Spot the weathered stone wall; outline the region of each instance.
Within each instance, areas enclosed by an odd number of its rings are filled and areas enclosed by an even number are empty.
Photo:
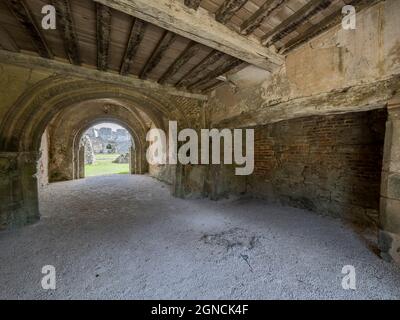
[[[2,64],[0,60],[0,121],[4,118],[9,109],[17,100],[21,95],[24,92],[40,81],[50,76],[52,72],[47,72],[40,70],[36,70],[23,68],[5,64]]]
[[[37,194],[37,161],[38,153],[14,152],[7,152],[7,150],[0,150],[0,230],[8,228],[19,227],[33,222],[38,220],[39,216]],[[48,77],[50,73],[37,70],[30,70],[0,63],[0,124],[7,113],[23,92],[33,86],[41,80]]]
[[[395,261],[400,265],[400,97],[398,96],[388,103],[388,120],[386,126],[386,134],[382,175],[380,218],[380,229],[379,242],[383,259],[390,261]]]
[[[344,218],[360,224],[371,226],[378,224],[379,200],[385,126],[387,116],[385,110],[326,116],[315,116],[290,120],[255,128],[255,173],[247,178],[247,190],[248,194],[284,204],[307,209],[320,213]]]
[[[23,226],[36,221],[39,219],[39,212],[37,192],[37,181],[36,174],[38,153],[30,153],[24,152],[18,153],[0,152],[0,230]]]
[[[239,176],[235,174],[236,165],[223,165],[213,165],[209,166],[208,177],[206,187],[206,193],[210,199],[215,200],[219,200],[223,198],[227,198],[230,196],[241,196],[245,195],[252,196],[251,194],[247,194],[247,176]]]
[[[186,198],[187,199],[202,198],[206,196],[205,189],[204,190],[208,172],[208,166],[198,165],[186,165],[184,166],[178,165],[176,169],[176,177],[179,181],[175,182],[175,186],[174,195],[178,197]]]
[[[47,128],[42,137],[40,149],[39,153],[40,157],[37,164],[37,174],[38,186],[39,188],[43,188],[44,186],[48,185],[49,181],[49,133]]]

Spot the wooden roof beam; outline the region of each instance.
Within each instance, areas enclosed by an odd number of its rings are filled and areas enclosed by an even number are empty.
[[[167,70],[158,81],[161,84],[163,84],[175,75],[180,69],[183,66],[199,52],[202,45],[196,43],[192,41],[188,45],[182,53]]]
[[[162,38],[156,47],[148,61],[146,63],[141,72],[139,76],[140,79],[146,79],[148,75],[160,62],[165,52],[171,45],[175,39],[176,35],[168,31],[165,31],[164,36],[163,34]]]
[[[40,56],[51,59],[53,58],[53,54],[46,41],[43,35],[39,26],[38,27],[29,8],[24,0],[6,0],[5,2],[10,10],[29,35]]]
[[[97,66],[99,70],[104,71],[108,70],[109,50],[111,29],[111,21],[112,17],[111,10],[109,7],[96,3],[96,11],[97,33]]]
[[[184,0],[184,4],[188,7],[192,9],[197,10],[199,8],[201,1],[202,0]]]
[[[53,4],[56,9],[58,20],[58,24],[61,36],[63,40],[66,54],[71,63],[76,65],[80,65],[81,63],[80,51],[78,41],[74,24],[71,11],[69,0],[52,0]]]
[[[307,42],[333,27],[340,24],[343,18],[342,9],[339,9],[323,19],[318,23],[314,25],[309,28],[303,33],[292,39],[278,50],[283,54],[286,54],[292,50]],[[354,6],[358,12],[379,2],[383,0],[373,0],[375,1],[367,0],[354,0],[347,4]]]
[[[185,74],[185,76],[181,78],[176,85],[176,86],[181,87],[187,87],[193,80],[194,79],[198,78],[201,73],[207,71],[209,66],[213,65],[215,63],[221,59],[225,56],[225,54],[216,50],[214,50],[196,66],[192,68],[189,72]]]
[[[6,50],[14,52],[19,52],[20,50],[18,46],[7,30],[2,26],[0,24],[0,46]]]
[[[303,24],[308,20],[320,12],[328,8],[333,2],[333,0],[312,0],[304,6],[264,36],[261,41],[263,45],[267,46],[271,46],[271,45],[287,36],[289,34],[296,30],[297,27]]]
[[[223,75],[228,72],[237,67],[243,63],[241,60],[231,57],[221,65],[214,70],[208,73],[206,76],[192,84],[188,87],[189,91],[205,85],[211,81],[213,81],[220,76]]]
[[[288,0],[267,0],[250,18],[243,22],[240,28],[240,33],[244,35],[248,35],[254,32],[258,28],[260,27],[263,22],[277,10],[281,8],[282,6]]]
[[[224,2],[219,8],[215,15],[215,19],[219,22],[225,24],[232,18],[234,14],[238,11],[246,4],[248,0],[225,0]]]
[[[121,65],[120,72],[121,75],[127,75],[130,71],[133,61],[136,55],[138,49],[143,39],[146,26],[146,23],[138,19],[134,19],[133,25],[131,31],[128,43],[125,52],[123,60]]]
[[[222,52],[229,55],[269,71],[273,71],[284,63],[283,57],[269,48],[265,48],[255,39],[246,37],[237,33],[226,26],[214,20],[216,19],[206,11],[200,8],[196,11],[191,9],[184,5],[183,1],[159,0],[94,0],[95,2],[100,3],[158,26],[186,38]]]

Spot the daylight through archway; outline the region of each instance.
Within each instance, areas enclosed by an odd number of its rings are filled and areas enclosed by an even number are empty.
[[[80,143],[79,154],[83,156],[83,177],[89,177],[118,174],[128,174],[132,173],[131,156],[135,148],[134,142],[128,130],[121,126],[110,122],[106,122],[95,125],[91,127],[83,133]]]

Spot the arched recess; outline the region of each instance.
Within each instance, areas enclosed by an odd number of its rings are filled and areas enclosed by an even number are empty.
[[[42,135],[47,127],[59,113],[78,103],[102,99],[116,99],[121,104],[127,104],[148,115],[157,127],[164,129],[168,120],[176,120],[183,126],[189,126],[185,113],[169,96],[142,89],[136,89],[123,85],[118,85],[58,75],[41,81],[22,94],[0,123],[0,169],[2,176],[2,187],[5,191],[0,202],[0,229],[10,228],[25,225],[36,221],[40,218],[38,200],[37,180],[35,176],[37,171],[37,163]]]
[[[136,147],[132,163],[133,173],[141,174],[146,173],[148,168],[145,153],[147,148],[146,135],[148,130],[152,124],[154,124],[153,120],[144,114],[140,114],[138,110],[120,103],[114,99],[99,99],[101,100],[86,101],[71,106],[58,114],[50,123],[48,129],[48,134],[50,137],[49,178],[50,182],[62,181],[76,179],[83,175],[79,172],[82,165],[79,155],[80,140],[84,132],[92,126],[102,122],[114,122],[126,128],[129,132],[134,140]]]
[[[126,129],[130,134],[132,138],[135,146],[131,148],[130,171],[131,174],[143,174],[147,172],[147,163],[144,157],[146,148],[143,144],[143,139],[137,134],[135,130],[131,128],[128,124],[120,119],[109,117],[103,118],[98,118],[89,123],[80,129],[74,137],[73,140],[73,178],[76,179],[83,177],[81,170],[84,160],[80,155],[80,142],[83,135],[88,129],[98,124],[103,123],[114,123],[119,125]]]
[[[40,143],[40,138],[46,127],[56,114],[65,108],[80,102],[101,99],[117,99],[126,103],[131,104],[151,117],[156,125],[161,129],[165,129],[165,122],[169,120],[177,120],[184,127],[190,125],[184,111],[180,109],[180,105],[175,103],[167,97],[159,95],[155,92],[146,92],[142,90],[137,90],[124,86],[118,86],[111,84],[106,84],[94,81],[72,79],[67,77],[57,76],[49,79],[44,80],[39,84],[33,87],[20,97],[3,121],[0,126],[0,150],[17,151],[31,151],[38,150]]]

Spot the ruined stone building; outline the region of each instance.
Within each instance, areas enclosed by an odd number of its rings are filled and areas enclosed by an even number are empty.
[[[7,289],[0,292],[0,297],[45,298],[96,298],[387,298],[400,297],[400,160],[400,0],[2,0],[0,6],[0,280]],[[236,175],[237,164],[178,163],[152,164],[147,161],[148,131],[161,128],[171,140],[170,123],[175,120],[180,130],[192,129],[200,135],[202,129],[254,129],[254,171],[248,175]],[[87,129],[105,122],[115,123],[126,129],[133,141],[130,160],[131,175],[83,179],[84,148],[80,142]],[[41,266],[51,264],[63,275],[53,296],[39,288]],[[354,265],[361,280],[360,290],[349,292],[340,288],[341,272],[344,265]],[[98,135],[111,138],[112,132],[101,129]]]
[[[84,136],[87,136],[91,143],[93,147],[93,151],[95,154],[110,153],[114,153],[125,154],[130,152],[130,148],[133,146],[132,143],[131,138],[127,130],[123,129],[118,129],[114,131],[110,128],[101,128],[97,130],[92,127],[84,133]],[[103,130],[108,129],[110,130]]]

